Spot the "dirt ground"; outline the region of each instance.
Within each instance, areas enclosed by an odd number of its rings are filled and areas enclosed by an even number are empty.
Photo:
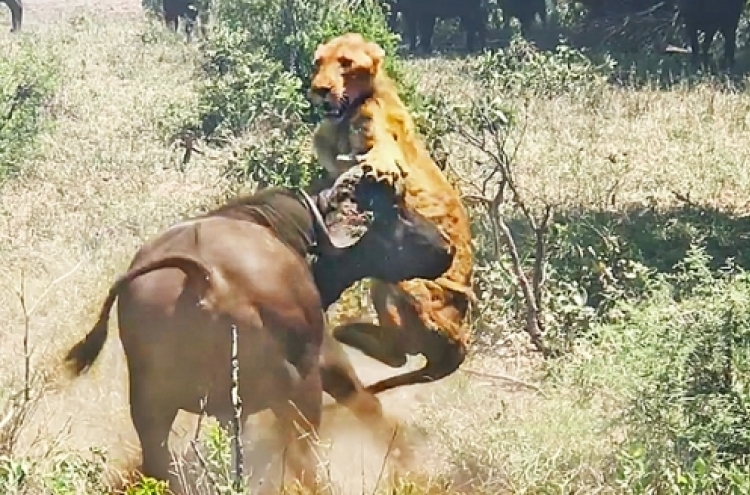
[[[23,29],[37,29],[52,20],[75,15],[80,12],[93,11],[110,14],[114,16],[126,16],[133,17],[141,15],[142,9],[140,0],[64,0],[60,1],[50,0],[24,0],[23,4],[24,8]],[[9,13],[5,14],[9,17]]]

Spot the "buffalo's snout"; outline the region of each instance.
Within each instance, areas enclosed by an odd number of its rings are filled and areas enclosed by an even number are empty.
[[[426,251],[412,253],[413,259],[413,270],[406,270],[407,275],[412,275],[405,279],[418,278],[432,280],[439,278],[450,268],[455,254],[455,249],[451,246],[441,247],[433,246],[429,246]],[[393,280],[382,279],[391,282],[400,282],[395,276]],[[403,278],[404,273],[402,271],[399,278]]]
[[[444,274],[452,264],[455,254],[455,249],[443,234],[434,224],[418,213],[402,209],[395,223],[389,226],[391,232],[388,240],[382,239],[393,244],[383,252],[388,253],[372,265],[379,272],[376,278],[393,283],[414,278],[435,279]]]
[[[442,237],[440,240],[430,244],[430,251],[427,262],[423,269],[423,274],[419,278],[435,279],[440,277],[450,268],[456,253],[455,247],[446,242]]]

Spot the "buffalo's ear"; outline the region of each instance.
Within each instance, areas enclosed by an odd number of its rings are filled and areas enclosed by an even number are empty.
[[[338,177],[332,187],[318,193],[318,203],[330,243],[333,247],[341,249],[354,245],[364,236],[375,219],[385,221],[396,217],[399,205],[403,204],[403,179],[396,180],[393,185],[379,181],[365,174],[361,166],[357,165],[352,167]]]
[[[318,195],[318,207],[322,216],[324,231],[328,244],[335,249],[343,249],[353,246],[365,235],[372,221],[372,213],[362,208],[357,201],[356,191],[364,176],[363,172],[359,166],[351,168],[339,176],[331,187],[321,191]]]
[[[348,248],[356,244],[366,233],[368,229],[370,221],[365,215],[339,215],[335,218],[326,220],[326,225],[331,245],[338,249],[343,249]]]

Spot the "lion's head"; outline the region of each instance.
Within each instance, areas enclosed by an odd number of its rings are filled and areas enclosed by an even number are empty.
[[[346,118],[350,107],[356,106],[372,95],[376,78],[380,71],[385,55],[384,50],[376,43],[367,41],[360,33],[347,33],[320,44],[314,54],[314,68],[310,92],[310,98],[314,104],[324,106],[326,119],[340,120]]]

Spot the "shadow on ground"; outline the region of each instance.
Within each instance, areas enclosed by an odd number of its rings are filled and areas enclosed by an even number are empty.
[[[554,283],[574,284],[582,290],[588,307],[598,308],[606,298],[619,294],[623,297],[640,297],[646,294],[649,279],[657,275],[671,276],[681,271],[681,265],[694,247],[700,247],[710,259],[708,265],[715,276],[729,266],[750,271],[750,213],[728,211],[711,206],[689,203],[670,208],[660,208],[635,205],[616,211],[594,210],[569,210],[556,213],[547,238],[548,274]],[[531,266],[535,252],[534,236],[527,223],[521,219],[505,219],[513,234],[521,256],[527,265]],[[477,253],[477,260],[480,265],[494,259],[493,245],[487,232],[478,233],[485,236]],[[499,248],[503,256],[508,253],[504,245]]]

